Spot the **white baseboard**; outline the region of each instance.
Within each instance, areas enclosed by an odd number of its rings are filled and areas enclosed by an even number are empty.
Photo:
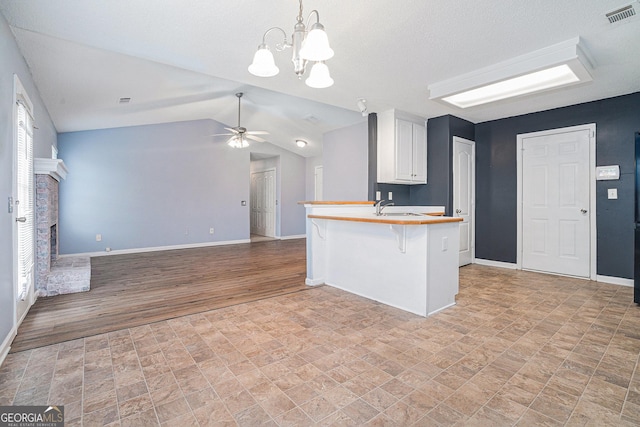
[[[621,278],[601,275],[596,275],[596,281],[599,282],[606,283],[623,286],[632,287],[634,286],[634,280],[632,279]],[[475,258],[474,262],[475,264],[510,269],[517,269],[517,264],[508,263],[482,259]],[[590,280],[587,277],[586,280]]]
[[[229,245],[235,244],[250,243],[250,239],[243,239],[241,240],[210,242],[177,245],[153,247],[125,249],[118,250],[95,252],[68,254],[61,254],[60,257],[68,257],[87,256],[92,257],[140,253],[158,251],[174,250],[179,249],[185,249],[216,246]]]
[[[501,268],[512,269],[514,270],[517,269],[517,264],[513,263],[502,262],[496,261],[477,258],[473,259],[473,263],[481,265]]]
[[[630,287],[634,287],[634,281],[633,279],[629,279],[607,276],[601,275],[597,275],[596,278],[597,281],[600,282],[618,285]]]
[[[313,280],[313,279],[306,278],[305,280],[305,284],[309,286],[316,286],[322,284],[324,284],[324,280],[322,279],[317,279]]]
[[[282,240],[286,240],[299,239],[306,238],[306,234],[300,234],[302,235],[297,235],[281,236],[280,239]]]
[[[0,347],[0,365],[1,367],[3,363],[10,350],[11,346],[11,344],[13,341],[17,333],[17,327],[16,329],[15,327],[11,329],[9,333],[5,338]]]

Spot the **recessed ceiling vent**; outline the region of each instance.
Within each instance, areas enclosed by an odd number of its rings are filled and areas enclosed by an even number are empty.
[[[625,19],[630,18],[636,15],[636,12],[632,4],[628,5],[613,11],[606,14],[607,20],[608,18],[609,23],[613,24],[621,21]]]
[[[118,104],[126,104],[131,102],[131,98],[129,97],[121,97],[118,102],[120,103]]]

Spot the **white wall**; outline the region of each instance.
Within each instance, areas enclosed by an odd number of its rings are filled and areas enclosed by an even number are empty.
[[[51,146],[56,144],[56,132],[53,124],[36,88],[27,66],[19,50],[8,25],[1,13],[0,15],[0,199],[0,276],[0,362],[4,356],[4,352],[15,332],[14,313],[14,285],[13,280],[14,274],[13,259],[14,255],[12,239],[15,221],[12,214],[8,214],[7,203],[7,198],[13,194],[12,177],[14,153],[13,138],[13,121],[14,73],[18,76],[34,105],[34,117],[37,128],[34,132],[34,157],[51,157]]]
[[[323,139],[323,200],[367,200],[368,196],[368,125],[366,119],[361,123],[326,133]]]

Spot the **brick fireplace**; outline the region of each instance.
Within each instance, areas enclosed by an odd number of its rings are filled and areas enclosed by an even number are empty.
[[[36,192],[35,206],[36,212],[36,260],[35,291],[37,296],[49,296],[90,290],[90,257],[59,257],[58,250],[58,209],[59,181],[66,178],[67,170],[61,159],[34,159],[34,165]]]

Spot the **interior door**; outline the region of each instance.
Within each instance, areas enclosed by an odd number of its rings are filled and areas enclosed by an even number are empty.
[[[276,195],[275,174],[275,170],[269,170],[264,172],[263,182],[264,184],[263,193],[264,199],[263,203],[264,213],[264,235],[270,237],[275,237],[276,209]]]
[[[263,199],[262,190],[263,186],[261,182],[262,178],[262,173],[252,173],[251,176],[250,201],[250,234],[264,235],[264,224],[263,217],[261,213],[263,209],[262,205],[263,203]]]
[[[271,237],[275,237],[276,203],[275,170],[269,170],[267,171],[256,172],[251,174],[251,204],[250,208],[251,226],[250,225],[251,234],[254,234]]]
[[[458,137],[453,137],[453,184],[454,188],[453,203],[454,215],[463,219],[460,225],[460,239],[459,266],[466,265],[472,263],[474,257],[475,239],[474,225],[475,197],[475,142],[463,139]]]
[[[567,131],[523,138],[522,143],[522,268],[527,269],[589,278],[591,265],[590,185],[589,180],[591,130],[584,130]]]

